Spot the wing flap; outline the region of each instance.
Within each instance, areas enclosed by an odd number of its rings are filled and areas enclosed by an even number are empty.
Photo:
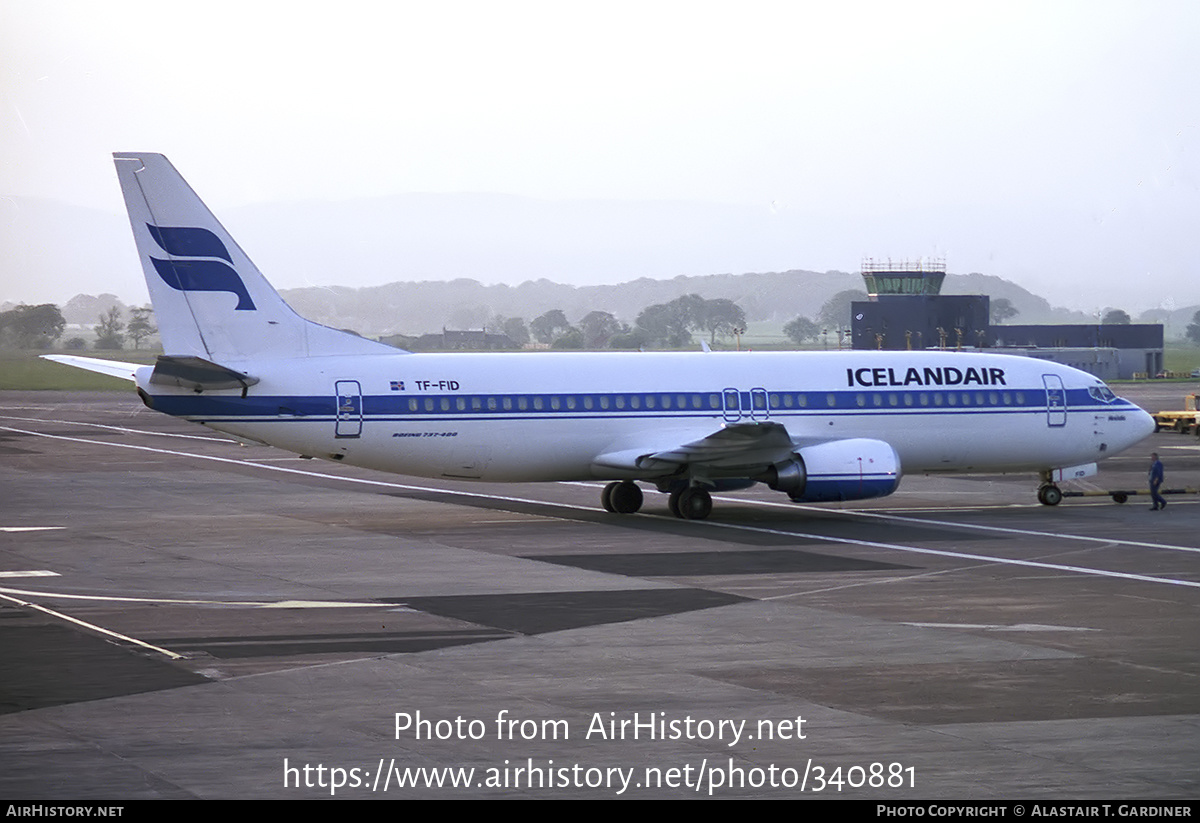
[[[726,425],[716,431],[678,445],[661,445],[620,449],[600,455],[593,460],[593,466],[599,469],[617,470],[648,477],[673,475],[685,466],[695,471],[716,476],[740,476],[758,474],[770,466],[790,459],[794,445],[785,427],[777,423],[757,422]]]

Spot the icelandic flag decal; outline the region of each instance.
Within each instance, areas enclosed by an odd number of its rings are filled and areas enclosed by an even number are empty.
[[[232,266],[232,259],[226,247],[216,235],[206,229],[191,227],[161,227],[146,224],[153,239],[171,258],[165,260],[150,258],[158,274],[169,287],[181,291],[227,291],[237,296],[239,300],[234,310],[255,310],[255,306],[241,278]]]
[[[404,381],[390,381],[390,387],[392,391],[404,391]]]

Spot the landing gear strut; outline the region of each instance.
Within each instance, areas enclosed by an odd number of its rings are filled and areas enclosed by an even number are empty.
[[[643,494],[640,488],[632,481],[616,481],[606,485],[602,491],[601,502],[604,509],[612,513],[629,514],[636,513],[641,508],[643,501]]]

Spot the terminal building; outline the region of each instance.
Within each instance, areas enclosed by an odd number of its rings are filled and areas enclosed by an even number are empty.
[[[897,261],[865,259],[861,271],[870,300],[852,303],[851,344],[854,349],[899,350],[942,349],[958,350],[981,349],[1033,357],[1073,366],[1105,380],[1157,374],[1163,370],[1163,327],[1157,324],[1101,325],[992,325],[990,321],[990,298],[983,295],[940,295],[946,272],[944,260]]]

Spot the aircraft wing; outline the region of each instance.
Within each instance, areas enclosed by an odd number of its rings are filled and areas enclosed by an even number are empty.
[[[144,368],[143,364],[138,364],[72,355],[40,355],[44,359],[114,377],[135,381],[137,369]]]
[[[686,466],[719,475],[728,476],[759,473],[769,466],[790,459],[794,447],[792,439],[783,425],[769,422],[751,422],[726,425],[714,432],[676,445],[663,444],[618,450],[600,455],[592,462],[597,468],[621,470],[647,476],[667,476]]]

